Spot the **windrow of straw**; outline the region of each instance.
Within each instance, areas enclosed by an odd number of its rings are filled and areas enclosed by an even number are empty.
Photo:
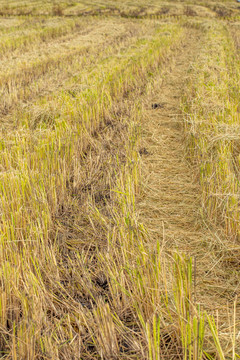
[[[0,30],[1,37],[0,38],[0,57],[3,58],[9,53],[13,51],[26,51],[30,47],[36,44],[43,44],[52,40],[60,38],[78,32],[83,31],[87,25],[93,24],[93,19],[89,16],[87,20],[85,19],[80,19],[76,18],[72,19],[53,18],[47,19],[41,18],[35,19],[31,17],[30,20],[26,18],[22,20],[23,24],[13,28],[4,29],[5,31]]]
[[[107,25],[104,21],[99,20],[94,26],[98,26],[98,30],[94,29],[90,26],[86,27],[84,33],[74,34],[70,37],[64,38],[60,41],[59,39],[44,46],[37,44],[35,48],[23,53],[19,54],[18,57],[10,62],[7,58],[2,63],[0,70],[1,95],[2,101],[0,108],[3,114],[6,115],[12,110],[16,110],[16,105],[20,108],[20,100],[26,107],[26,102],[42,96],[48,93],[54,92],[61,87],[61,91],[65,90],[65,85],[73,78],[77,78],[80,82],[80,76],[85,77],[100,61],[128,48],[131,45],[141,36],[154,33],[154,25],[147,29],[147,24],[136,24],[131,21],[125,21],[121,23],[117,20],[108,21]],[[5,71],[7,64],[9,71]],[[48,94],[48,103],[51,97]],[[23,112],[22,108],[19,112]],[[15,117],[19,117],[18,113]]]
[[[133,1],[122,0],[124,1],[105,0],[104,2],[96,0],[88,1],[84,0],[80,0],[73,2],[72,0],[46,1],[37,0],[33,2],[31,1],[12,1],[0,0],[0,15],[5,16],[26,16],[30,15],[37,16],[53,16],[66,17],[81,16],[81,17],[93,15],[97,17],[100,15],[107,16],[111,16],[113,15],[128,18],[157,18],[171,16],[183,16],[194,17],[199,16],[203,17],[210,16],[229,17],[238,15],[237,9],[233,5],[232,9],[221,4],[215,5],[214,2],[209,4],[208,2],[199,4],[195,1],[187,4],[177,1],[174,4],[170,2],[159,3],[157,0],[151,0],[146,4],[143,0]]]
[[[233,42],[227,28],[220,24],[213,24],[208,31],[208,38],[197,65],[192,67],[192,82],[189,86],[189,90],[184,103],[184,109],[186,113],[186,129],[188,140],[188,146],[190,157],[194,159],[199,169],[202,192],[202,200],[204,211],[214,223],[221,223],[227,233],[234,238],[239,238],[240,234],[239,230],[240,220],[239,195],[239,75],[239,59],[236,54]]]
[[[21,120],[16,131],[1,133],[0,194],[1,222],[0,251],[1,266],[0,323],[0,343],[3,356],[13,359],[73,359],[114,358],[122,356],[130,358],[148,357],[159,360],[160,352],[168,352],[169,330],[163,333],[163,343],[159,343],[160,319],[160,308],[168,302],[164,287],[164,278],[159,261],[161,253],[160,245],[151,255],[145,243],[145,230],[136,223],[134,202],[135,194],[138,189],[138,160],[136,145],[139,132],[138,124],[141,108],[136,100],[133,106],[133,99],[141,96],[148,81],[166,58],[172,46],[179,42],[182,32],[177,25],[163,25],[149,38],[139,40],[129,49],[102,62],[86,77],[84,87],[74,93],[64,92],[56,97],[51,119],[43,119],[35,125],[33,130],[30,117]],[[176,332],[173,328],[171,347],[174,354],[180,352]]]

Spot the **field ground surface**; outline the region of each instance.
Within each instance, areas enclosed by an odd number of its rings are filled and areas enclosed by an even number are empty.
[[[240,4],[234,1],[147,1],[27,0],[0,0],[0,213],[0,358],[12,360],[101,360],[171,360],[237,360],[240,356],[240,201],[240,114]]]

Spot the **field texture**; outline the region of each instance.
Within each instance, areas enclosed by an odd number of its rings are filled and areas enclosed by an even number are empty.
[[[240,4],[234,1],[191,0],[187,1],[127,0],[83,1],[58,0],[0,0],[0,302],[0,359],[21,360],[233,360],[240,358],[240,63]]]

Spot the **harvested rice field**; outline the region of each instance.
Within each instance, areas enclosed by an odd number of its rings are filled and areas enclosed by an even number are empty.
[[[0,0],[0,287],[0,359],[17,360],[237,360],[240,356],[240,30],[240,5],[236,1],[192,0],[187,1],[127,0],[58,0]]]

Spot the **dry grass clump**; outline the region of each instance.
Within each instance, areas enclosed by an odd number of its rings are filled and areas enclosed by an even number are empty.
[[[52,14],[55,16],[63,16],[64,14],[64,10],[62,6],[60,5],[62,4],[57,4],[56,2],[53,6],[52,10]]]
[[[236,52],[238,52],[240,48],[240,22],[238,21],[229,24],[229,29],[232,39],[233,39],[235,48],[236,48]]]

